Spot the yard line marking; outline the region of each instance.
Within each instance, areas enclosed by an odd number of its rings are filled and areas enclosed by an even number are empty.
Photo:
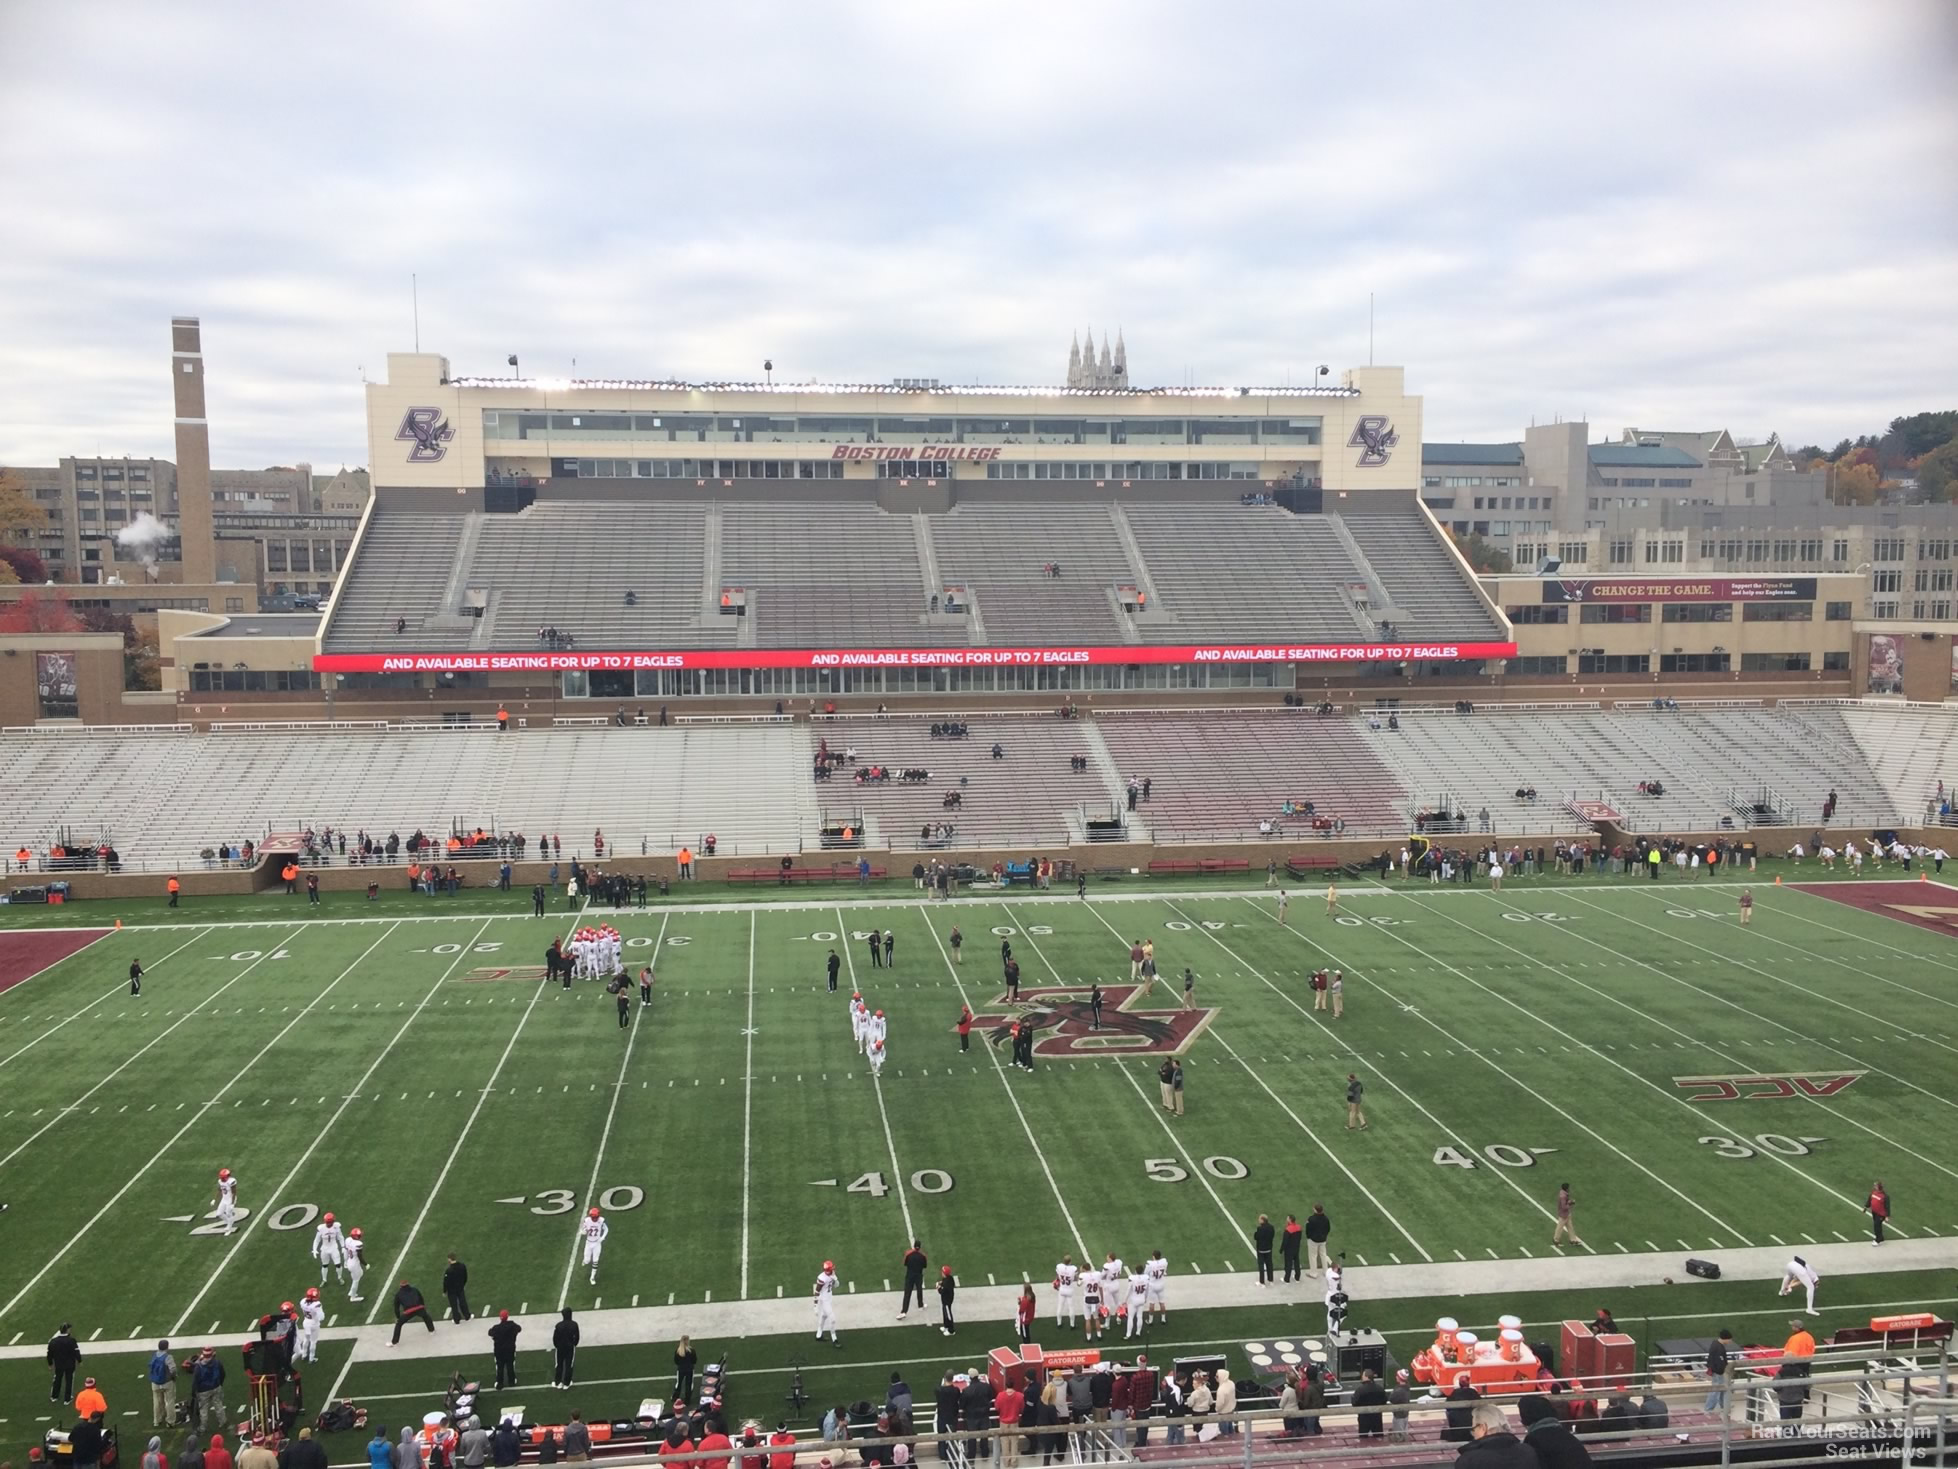
[[[74,1110],[174,1031],[194,1018],[205,1003],[215,999],[233,985],[241,981],[273,951],[269,951],[259,959],[248,962],[238,973],[177,1020],[101,1079],[70,1106],[56,1111],[55,1116],[0,1160],[2,1168],[61,1119],[66,1112]],[[298,938],[303,930],[295,930],[291,936],[278,946],[282,949]]]
[[[1943,1105],[1958,1108],[1958,1103],[1937,1094],[1899,1075],[1868,1063],[1840,1046],[1822,1039],[1805,1035],[1778,1021],[1750,1010],[1710,989],[1706,989],[1669,974],[1644,961],[1582,933],[1571,931],[1569,936],[1619,957],[1639,967],[1644,968],[1754,1019],[1763,1021],[1781,1030],[1789,1032],[1788,1044],[1807,1043],[1849,1058],[1853,1062],[1876,1074],[1884,1076]],[[1936,1161],[1906,1146],[1892,1137],[1859,1121],[1843,1110],[1826,1106],[1824,1099],[1803,1093],[1802,1098],[1831,1113],[1832,1119],[1839,1120],[1907,1154],[1913,1158],[1953,1178],[1958,1178],[1958,1171]],[[1661,937],[1697,948],[1704,947],[1683,939],[1675,939],[1664,931],[1617,913],[1593,903],[1583,905]],[[1860,1210],[1861,1206],[1854,1200],[1836,1191],[1777,1154],[1777,1160],[1787,1165],[1790,1169],[1831,1194],[1835,1198]],[[1606,992],[1592,991],[1676,1034],[1683,1034],[1678,1028],[1645,1013]],[[1706,1051],[1730,1064],[1739,1064],[1730,1056],[1724,1055],[1715,1047],[1707,1044]],[[1808,994],[1828,998],[1790,981],[1777,981]],[[1773,980],[1772,975],[1736,960],[1732,962]],[[1477,933],[1482,932],[1453,918],[1448,920]],[[1856,1009],[1830,1000],[1845,1009]],[[1502,943],[1490,936],[1492,942]],[[1716,951],[1704,950],[1710,954]]]
[[[988,1042],[987,1050],[994,1064],[995,1073],[1005,1091],[1053,1193],[1064,1220],[1084,1260],[1093,1258],[1068,1207],[1037,1137],[1030,1124],[994,1047]],[[931,934],[964,1005],[970,1009],[970,999],[958,967],[954,965],[922,901],[917,904],[919,915]]]
[[[245,1221],[235,1240],[171,1329],[170,1335],[181,1334],[189,1317],[214,1286],[249,1238],[254,1224],[276,1212],[276,1203],[293,1184],[310,1158],[391,1052],[413,1022],[437,995],[462,961],[489,928],[486,921],[459,951],[445,971],[407,1017],[357,1082],[352,1094],[345,1097],[278,1185],[265,1196],[265,1204]],[[376,943],[384,942],[394,931],[389,929]]]
[[[1958,966],[1927,953],[1918,953],[1902,947],[1857,934],[1858,943],[1884,949],[1919,964],[1927,964],[1943,969],[1958,969]],[[1775,905],[1774,911],[1840,936],[1843,931],[1812,917],[1805,912],[1806,904],[1798,903],[1793,905]],[[1877,975],[1880,981],[1941,1004],[1958,1008],[1958,1003],[1929,992],[1924,992]],[[1769,935],[1767,940],[1785,947],[1795,948],[1809,958],[1808,953]],[[1950,891],[1950,885],[1940,882],[1934,886]],[[1952,1039],[1947,1034],[1944,1039]],[[1798,894],[1802,898],[1808,895]]]
[[[881,1078],[874,1067],[871,1074],[875,1094],[892,1167],[893,1178],[904,1222],[904,1239],[909,1240],[915,1239],[903,1174],[896,1152],[894,1138],[881,1088]],[[841,938],[842,945],[848,955],[853,993],[857,988],[857,977],[852,950],[855,946]],[[845,922],[840,903],[835,910],[840,936],[852,932],[850,925]]]
[[[536,1001],[548,986],[540,983],[536,987],[496,1064],[478,1095],[470,1113],[407,1235],[395,1260],[382,1279],[401,1279],[404,1263],[436,1199],[441,1196],[443,1186],[471,1131],[535,1008]],[[371,1324],[388,1297],[384,1289],[377,1293],[363,1324]],[[350,1354],[327,1400],[333,1401],[353,1363],[354,1354]]]
[[[1942,1105],[1958,1108],[1958,1102],[1930,1090],[1900,1075],[1864,1061],[1835,1042],[1799,1031],[1775,1018],[1752,1010],[1712,989],[1707,989],[1675,976],[1667,975],[1669,979],[1753,1019],[1761,1021],[1788,1034],[1791,1044],[1797,1039],[1847,1057],[1857,1064],[1886,1077]],[[1839,1000],[1825,992],[1813,990],[1792,980],[1785,979],[1755,965],[1738,958],[1728,958],[1687,939],[1674,937],[1666,931],[1593,903],[1583,904],[1651,933],[1669,938],[1674,942],[1723,958],[1727,962],[1808,996],[1852,1013],[1865,1020],[1883,1023],[1862,1008]],[[1594,946],[1629,959],[1647,969],[1654,967],[1609,945],[1581,934],[1577,936]],[[1914,1157],[1957,1178],[1958,1174],[1913,1152]],[[1884,1137],[1881,1133],[1845,1117],[1853,1125],[1877,1137]],[[1926,1038],[1928,1043],[1942,1049],[1958,1053],[1958,1048]],[[1912,989],[1911,993],[1927,998],[1923,993]],[[1824,1108],[1837,1115],[1836,1109]]]
[[[119,982],[96,1000],[92,1001],[0,1060],[0,1069],[41,1043],[40,1042],[122,991],[124,980]],[[208,932],[208,928],[200,928],[192,937],[173,949],[145,971],[145,977],[191,944],[202,939]],[[22,1017],[24,1023],[30,1017]]]
[[[743,1299],[748,1298],[749,1286],[750,1189],[751,1179],[752,1067],[754,1026],[754,976],[758,912],[750,912],[751,924],[747,992],[747,1018],[745,1027],[746,1057],[744,1067],[744,1103],[743,1134],[741,1268],[740,1292]],[[841,911],[839,906],[838,917],[841,923]]]
[[[623,1083],[641,1025],[635,1021],[628,1036],[628,1042],[615,1084],[584,1196],[586,1208],[596,1202],[595,1191],[614,1120]],[[575,1234],[568,1256],[558,1304],[561,1310],[567,1302],[571,1277],[580,1257],[581,1237]],[[653,956],[662,953],[668,919],[664,915],[652,949]]]
[[[48,1273],[136,1184],[164,1155],[179,1140],[295,1026],[336,986],[394,931],[391,925],[359,958],[328,985],[227,1081],[210,1102],[200,1105],[196,1111],[151,1157],[132,1173],[117,1191],[95,1214],[91,1215],[0,1311],[0,1318],[4,1318]],[[238,982],[263,959],[249,962],[226,986]],[[131,1062],[126,1062],[96,1085],[103,1085]],[[276,947],[282,949],[297,939],[301,930],[296,930],[292,937]]]
[[[1425,1246],[1411,1234],[1398,1218],[1394,1218],[1394,1212],[1380,1202],[1371,1189],[1359,1181],[1359,1177],[1347,1164],[1343,1158],[1339,1158],[1339,1154],[1335,1154],[1318,1133],[1313,1130],[1306,1124],[1306,1120],[1290,1109],[1290,1105],[1275,1092],[1263,1077],[1243,1061],[1243,1056],[1237,1055],[1237,1048],[1228,1042],[1218,1026],[1210,1026],[1210,1034],[1216,1037],[1216,1042],[1231,1054],[1238,1066],[1243,1067],[1243,1073],[1252,1079],[1259,1085],[1259,1089],[1263,1089],[1263,1093],[1279,1104],[1279,1109],[1298,1124],[1298,1129],[1314,1142],[1322,1154],[1326,1154],[1333,1165],[1335,1167],[1345,1174],[1355,1189],[1359,1189],[1363,1195],[1367,1195],[1367,1202],[1380,1210],[1380,1216],[1400,1232],[1400,1237],[1413,1246],[1416,1251],[1424,1259],[1433,1259],[1432,1255],[1427,1253],[1427,1246]],[[1215,934],[1200,924],[1193,923],[1189,925],[1193,932],[1201,932],[1215,944],[1225,952],[1237,960],[1237,964],[1245,964],[1245,960],[1237,954]],[[1089,909],[1089,913],[1093,913],[1096,923],[1098,923],[1117,939],[1122,938],[1122,931],[1113,924],[1108,923],[1104,917],[1100,917],[1100,913],[1095,913],[1095,909]],[[1271,979],[1265,979],[1265,975],[1261,973],[1253,968],[1253,973],[1257,973],[1257,975],[1269,989],[1278,995],[1284,995],[1284,991],[1271,982]],[[1157,983],[1161,983],[1171,994],[1171,1000],[1178,996],[1175,990],[1175,985],[1171,985],[1167,979],[1163,979],[1163,975],[1156,975]],[[1171,913],[1175,913],[1184,919],[1189,919],[1189,915],[1185,915],[1180,909],[1171,903],[1171,905],[1166,905]],[[1194,1163],[1190,1163],[1190,1170],[1198,1179],[1202,1179],[1202,1175]],[[1521,1187],[1517,1187],[1512,1179],[1506,1177],[1505,1181],[1519,1193],[1523,1193]],[[1432,1113],[1427,1113],[1427,1109],[1418,1103],[1413,1103],[1418,1107],[1422,1107],[1422,1113],[1428,1115],[1430,1120],[1435,1120]],[[1543,1210],[1543,1217],[1550,1218],[1549,1210]],[[1249,1240],[1245,1240],[1245,1248],[1249,1248]],[[1041,952],[1037,945],[1033,952]],[[1221,1200],[1217,1208],[1224,1208]],[[1212,1199],[1216,1199],[1216,1193],[1211,1194]],[[1204,1187],[1210,1187],[1209,1183],[1204,1183]],[[1529,1199],[1529,1195],[1523,1195],[1524,1199]],[[1232,1220],[1232,1225],[1235,1229],[1235,1220]],[[1457,1138],[1457,1142],[1461,1142],[1461,1138]],[[1239,1236],[1244,1233],[1239,1230]],[[1397,1086],[1393,1088],[1400,1091]],[[1296,1007],[1296,1001],[1294,1001],[1294,1007]],[[1468,1144],[1462,1144],[1467,1148]],[[1048,966],[1048,968],[1053,968],[1053,966]],[[1541,1204],[1536,1206],[1541,1208]]]
[[[1150,1102],[1146,1094],[1133,1075],[1130,1068],[1125,1065],[1118,1065],[1117,1069],[1135,1092],[1140,1100],[1155,1114],[1156,1120],[1188,1167],[1189,1174],[1199,1182],[1227,1220],[1232,1229],[1246,1246],[1247,1250],[1251,1250],[1255,1253],[1255,1247],[1234,1216],[1206,1177],[1206,1171],[1200,1168],[1181,1138],[1168,1124],[1159,1104]],[[1058,971],[1048,958],[1033,935],[1023,926],[1021,931],[1037,956],[1057,981],[1064,983]],[[1010,918],[1018,918],[1011,906],[1002,902],[1000,906]],[[1093,914],[1119,939],[1120,935],[1119,930],[1113,929],[1098,913]],[[1232,1055],[1243,1065],[1242,1058],[1233,1050]],[[1087,1254],[1084,1247],[1084,1259],[1092,1259],[1091,1255]],[[1273,1095],[1281,1107],[1285,1107],[1284,1103]],[[1246,1065],[1246,1072],[1255,1076]],[[1296,1114],[1292,1114],[1296,1122]]]
[[[1745,1246],[1752,1242],[1727,1225],[1703,1205],[1639,1162],[1595,1130],[1524,1082],[1513,1072],[1505,1071],[1494,1062],[1487,1060],[1485,1053],[1472,1052],[1516,1085],[1629,1163],[1640,1172],[1738,1239]],[[1403,946],[1428,959],[1433,966],[1455,973],[1479,990],[1522,1014],[1534,1023],[1542,1025],[1596,1055],[1595,1047],[1553,1025],[1496,990],[1476,980],[1466,972],[1409,940],[1403,938],[1390,928],[1381,928],[1381,932]],[[1653,1082],[1615,1060],[1608,1063],[1692,1111],[1691,1107],[1675,1094],[1664,1091]],[[1556,972],[1561,972],[1552,965],[1489,936],[1482,935],[1518,956]],[[1417,902],[1417,909],[1435,913],[1446,921],[1480,935],[1481,931]],[[1337,963],[1341,962],[1331,951],[1302,932],[1296,936]],[[1404,1003],[1369,974],[1366,981],[1398,1003]],[[1417,1010],[1416,1017],[1439,1030],[1439,1024]]]

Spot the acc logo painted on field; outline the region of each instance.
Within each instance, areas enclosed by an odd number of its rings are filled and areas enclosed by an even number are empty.
[[[1364,450],[1357,461],[1357,467],[1377,467],[1387,463],[1392,449],[1398,442],[1398,436],[1385,415],[1365,415],[1359,418],[1348,442],[1348,447],[1357,447]]]
[[[406,412],[395,437],[397,441],[412,442],[414,446],[407,455],[408,463],[436,463],[445,457],[447,444],[454,438],[454,429],[446,421],[440,409],[432,407],[411,407]]]
[[[1789,1073],[1743,1076],[1674,1077],[1675,1087],[1696,1089],[1694,1094],[1683,1099],[1690,1102],[1834,1096],[1868,1073],[1860,1072],[1808,1075]]]
[[[996,1048],[1010,1048],[1012,1022],[1034,1025],[1034,1055],[1049,1059],[1082,1059],[1107,1054],[1132,1055],[1166,1055],[1184,1052],[1218,1013],[1212,1008],[1147,1010],[1138,1008],[1147,991],[1140,984],[1112,984],[1104,987],[1101,1029],[1094,1029],[1089,986],[1022,987],[1019,1009],[1001,995],[992,1002],[993,1008],[975,1014],[973,1024]]]

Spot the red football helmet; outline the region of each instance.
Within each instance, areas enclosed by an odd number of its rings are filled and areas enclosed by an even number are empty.
[[[293,1302],[288,1300],[282,1303],[281,1308],[282,1312],[289,1315],[294,1312],[296,1308]]]
[[[592,1206],[588,1211],[588,1217],[594,1219],[598,1219],[602,1213],[597,1206]]]
[[[834,1267],[833,1262],[829,1260],[824,1260],[822,1268],[825,1273],[834,1272]]]
[[[305,1298],[309,1301],[317,1301],[320,1296],[320,1290],[316,1287],[309,1287],[305,1293]]]
[[[332,1212],[328,1212],[323,1215],[323,1222],[328,1225],[332,1225],[335,1221],[335,1216]]]
[[[362,1239],[362,1230],[358,1227],[354,1227],[348,1231],[350,1239]]]
[[[230,1169],[221,1167],[218,1171],[218,1177],[221,1182],[231,1179]]]

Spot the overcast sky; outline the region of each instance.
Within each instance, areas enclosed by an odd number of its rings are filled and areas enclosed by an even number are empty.
[[[203,318],[215,464],[364,461],[361,379],[413,345],[410,274],[420,277],[420,342],[465,373],[496,373],[514,350],[528,373],[750,377],[771,357],[779,379],[1056,383],[1074,330],[1125,328],[1135,383],[1268,384],[1368,361],[1368,292],[1377,295],[1374,361],[1405,365],[1432,438],[1514,438],[1532,418],[1589,416],[1596,438],[1630,425],[1833,442],[1909,412],[1958,404],[1958,7],[1941,0],[1799,3],[1456,4],[1152,3],[575,4],[173,5],[0,0],[0,200],[0,463],[41,464],[70,453],[172,454],[167,318]]]

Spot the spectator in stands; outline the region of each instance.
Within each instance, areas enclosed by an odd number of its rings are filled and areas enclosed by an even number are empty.
[[[1004,748],[1001,742],[995,741],[991,748],[991,758],[995,760],[1002,760],[1004,757]]]

